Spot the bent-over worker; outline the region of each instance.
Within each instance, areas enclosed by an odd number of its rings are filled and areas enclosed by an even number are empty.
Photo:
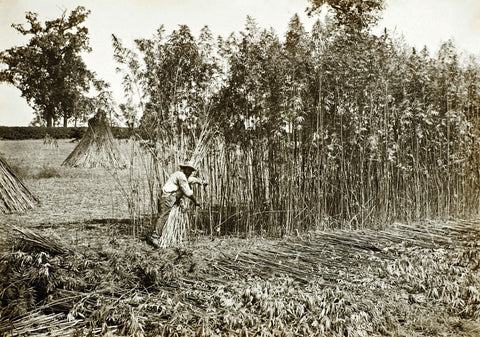
[[[152,238],[153,244],[156,245],[156,240],[161,234],[162,230],[168,219],[170,212],[174,206],[179,206],[183,212],[186,212],[188,205],[186,198],[190,199],[195,206],[200,206],[194,195],[191,185],[197,184],[206,185],[207,183],[203,180],[193,176],[192,173],[198,170],[193,165],[189,163],[179,165],[181,169],[171,174],[162,188],[162,194],[159,203],[159,213],[160,215],[156,223],[154,232]]]

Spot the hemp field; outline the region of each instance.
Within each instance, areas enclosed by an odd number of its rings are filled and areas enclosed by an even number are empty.
[[[118,183],[127,184],[128,170],[113,174],[102,169],[79,169],[60,167],[62,162],[77,144],[60,139],[58,149],[44,146],[42,141],[24,141],[0,141],[0,151],[42,203],[37,208],[24,214],[0,215],[1,244],[0,273],[0,335],[9,336],[401,336],[480,336],[480,221],[453,220],[447,221],[426,221],[416,224],[392,223],[378,229],[316,231],[283,238],[249,237],[192,236],[185,246],[155,250],[139,237],[133,235],[125,196]]]

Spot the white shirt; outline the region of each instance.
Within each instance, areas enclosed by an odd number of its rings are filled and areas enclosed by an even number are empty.
[[[176,171],[170,176],[164,185],[162,189],[164,193],[168,194],[175,193],[179,196],[183,194],[188,197],[193,196],[193,191],[189,185],[189,181],[183,171]]]

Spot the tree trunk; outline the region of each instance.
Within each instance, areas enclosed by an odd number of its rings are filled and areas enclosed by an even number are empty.
[[[49,107],[46,107],[44,111],[44,113],[45,119],[47,123],[47,127],[51,127],[54,126],[54,109]]]

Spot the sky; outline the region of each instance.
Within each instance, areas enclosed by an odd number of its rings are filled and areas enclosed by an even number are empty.
[[[121,103],[121,94],[120,77],[115,72],[115,65],[111,40],[112,33],[121,39],[127,47],[135,38],[150,38],[163,23],[168,34],[180,24],[186,24],[196,36],[203,26],[207,25],[215,36],[227,36],[244,28],[247,15],[253,17],[262,28],[274,28],[278,35],[283,37],[290,19],[297,12],[308,31],[316,18],[307,18],[305,10],[309,5],[308,0],[0,0],[0,51],[25,44],[25,37],[10,27],[12,23],[26,23],[25,15],[27,11],[38,13],[40,22],[60,17],[65,10],[70,11],[81,5],[92,11],[84,24],[89,29],[91,52],[83,58],[89,69],[96,72],[100,78],[112,84],[112,90],[115,98]],[[436,52],[442,41],[453,39],[459,51],[480,55],[480,0],[387,0],[383,18],[377,30],[386,29],[404,36],[406,43],[420,49],[426,45],[431,52]],[[0,126],[27,126],[33,118],[33,111],[20,96],[20,91],[11,85],[0,83]]]

